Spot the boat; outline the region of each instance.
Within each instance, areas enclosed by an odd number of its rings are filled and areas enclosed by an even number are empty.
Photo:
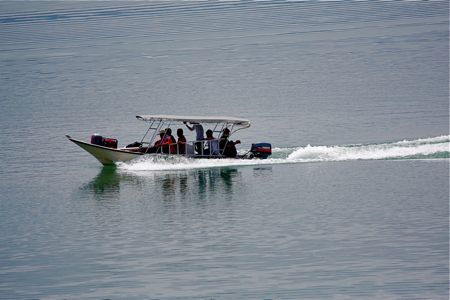
[[[196,116],[164,115],[137,115],[137,120],[148,123],[148,128],[141,140],[130,144],[124,147],[118,147],[118,140],[113,138],[107,138],[97,134],[92,134],[90,142],[79,140],[66,135],[68,139],[89,153],[104,165],[113,165],[119,162],[127,162],[141,157],[145,155],[161,157],[178,156],[196,159],[220,159],[224,158],[235,159],[267,159],[272,153],[271,143],[253,143],[250,150],[243,154],[238,154],[235,147],[240,141],[234,142],[228,139],[238,131],[250,127],[250,121],[246,119],[233,117],[211,116],[204,117]],[[183,128],[185,132],[190,131],[204,130],[203,126],[207,126],[207,138],[199,137],[194,140],[176,141],[171,133],[171,128]]]

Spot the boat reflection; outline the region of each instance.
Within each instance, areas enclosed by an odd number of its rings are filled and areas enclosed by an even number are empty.
[[[114,166],[106,166],[101,169],[100,173],[89,182],[81,187],[80,190],[85,192],[85,195],[92,196],[98,200],[105,199],[114,199],[119,197],[121,184],[127,182],[127,184],[138,184],[139,178],[134,177],[126,174],[120,174]]]
[[[225,167],[221,168],[195,169],[178,171],[142,172],[126,172],[113,167],[103,167],[99,174],[88,183],[81,187],[81,190],[98,200],[110,200],[124,198],[160,198],[165,200],[169,200],[177,198],[184,199],[194,198],[197,199],[202,199],[217,195],[233,195],[234,184],[242,185],[241,171],[236,168]]]

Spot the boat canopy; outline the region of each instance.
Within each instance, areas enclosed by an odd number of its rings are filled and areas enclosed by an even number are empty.
[[[250,121],[246,119],[238,118],[234,117],[216,116],[191,116],[169,115],[141,115],[136,117],[137,119],[148,122],[157,121],[163,122],[164,121],[189,122],[190,123],[222,123],[239,126],[250,127]]]

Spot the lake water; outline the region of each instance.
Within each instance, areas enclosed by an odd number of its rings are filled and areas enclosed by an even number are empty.
[[[0,299],[449,299],[449,18],[448,1],[164,1],[160,2],[76,1],[0,1],[0,137],[4,145],[0,149]],[[144,159],[110,168],[103,165],[65,138],[65,134],[87,140],[94,133],[117,138],[122,146],[142,138],[147,126],[134,118],[140,114],[225,115],[249,118],[253,126],[236,134],[243,152],[254,142],[271,142],[275,153],[266,161],[184,160],[159,161]]]

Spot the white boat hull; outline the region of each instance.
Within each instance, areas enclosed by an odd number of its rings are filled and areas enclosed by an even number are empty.
[[[125,162],[134,159],[143,155],[143,153],[137,152],[132,152],[125,149],[117,149],[96,145],[79,140],[74,139],[67,135],[66,137],[73,142],[92,155],[99,161],[104,165],[112,165],[118,162]]]

